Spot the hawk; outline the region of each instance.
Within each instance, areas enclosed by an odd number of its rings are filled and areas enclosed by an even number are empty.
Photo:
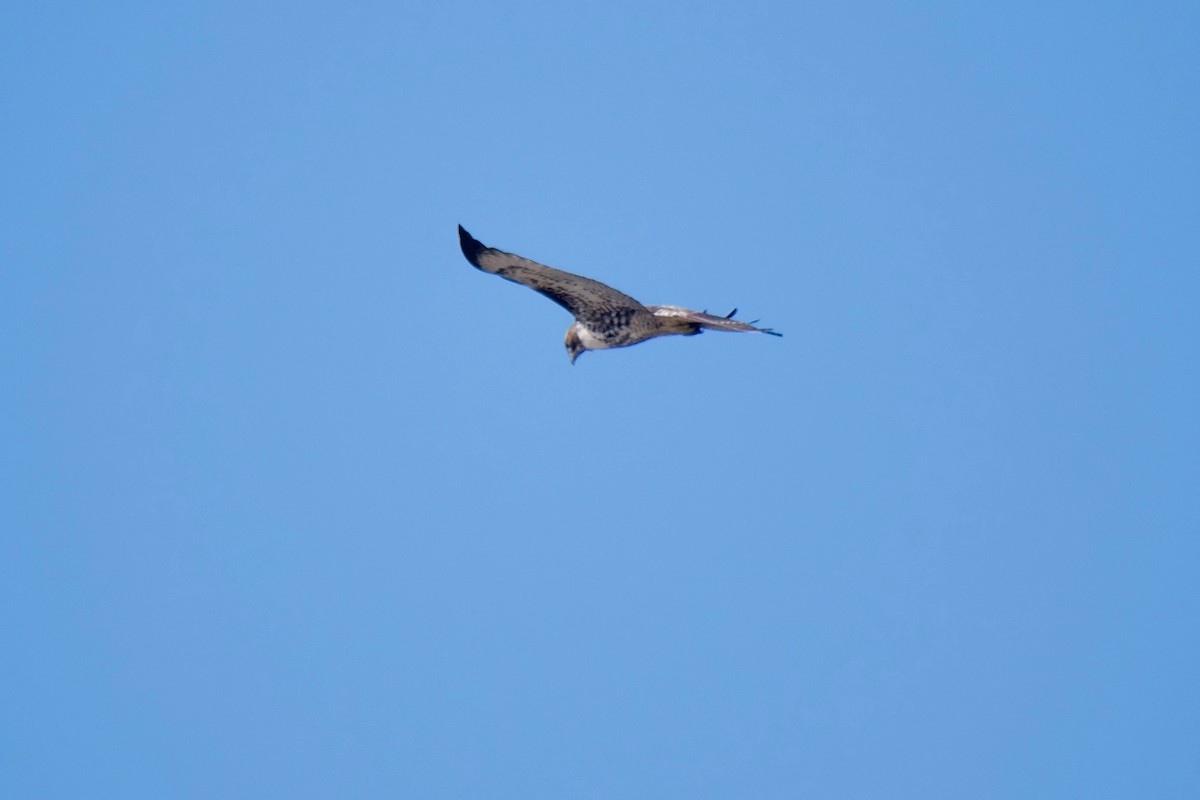
[[[707,329],[744,332],[758,332],[776,336],[783,336],[769,328],[761,328],[732,318],[737,309],[722,317],[675,306],[645,306],[636,300],[598,281],[556,269],[513,254],[485,246],[459,225],[458,229],[461,248],[467,260],[478,269],[529,287],[567,309],[575,318],[566,333],[564,343],[572,364],[583,351],[630,346],[654,337],[669,335],[696,335]]]

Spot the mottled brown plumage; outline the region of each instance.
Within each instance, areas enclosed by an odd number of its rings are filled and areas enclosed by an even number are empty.
[[[462,251],[469,262],[479,269],[532,288],[567,309],[576,319],[566,332],[565,343],[572,363],[585,350],[624,347],[658,336],[699,334],[705,329],[764,333],[775,336],[783,335],[768,328],[762,328],[732,319],[736,309],[724,318],[676,306],[644,306],[636,300],[600,282],[550,267],[510,253],[487,247],[473,237],[460,225],[458,229]]]

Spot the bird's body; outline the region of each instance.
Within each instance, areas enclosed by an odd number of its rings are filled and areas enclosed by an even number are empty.
[[[636,300],[598,281],[553,268],[510,253],[487,247],[474,238],[460,225],[458,229],[462,251],[469,262],[480,270],[532,288],[565,308],[574,315],[575,320],[567,330],[565,344],[572,362],[584,351],[629,346],[662,335],[695,335],[706,329],[761,332],[780,337],[775,331],[732,319],[734,311],[724,318],[676,306],[644,306]]]

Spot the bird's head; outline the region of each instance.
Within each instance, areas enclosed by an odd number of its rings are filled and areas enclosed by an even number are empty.
[[[584,344],[579,334],[579,323],[575,321],[568,329],[565,336],[564,344],[569,356],[572,365],[581,353],[588,349]]]

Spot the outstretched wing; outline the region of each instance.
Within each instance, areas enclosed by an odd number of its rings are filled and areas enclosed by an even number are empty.
[[[738,309],[733,310],[727,316],[722,317],[675,306],[647,306],[648,310],[656,316],[661,317],[666,317],[692,323],[702,328],[727,331],[750,332],[760,332],[775,336],[783,335],[769,328],[757,327],[751,323],[746,323],[732,318]]]
[[[473,237],[460,225],[458,229],[462,251],[469,262],[479,269],[529,287],[564,307],[583,323],[610,323],[617,319],[627,324],[636,317],[650,317],[649,311],[638,301],[600,282],[553,268],[513,254],[485,246]]]

